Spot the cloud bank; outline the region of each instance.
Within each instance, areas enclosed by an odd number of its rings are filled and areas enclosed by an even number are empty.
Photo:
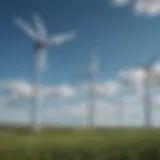
[[[143,102],[142,104],[139,98],[135,103],[129,102],[127,104],[119,105],[105,101],[97,101],[96,104],[96,108],[95,121],[96,125],[109,126],[116,126],[120,125],[127,126],[142,126],[144,122],[143,121]],[[55,106],[50,106],[46,108],[42,108],[40,113],[41,116],[40,121],[41,119],[41,124],[48,124],[55,125],[55,124],[76,126],[81,125],[81,126],[86,125],[87,125],[87,114],[88,114],[87,110],[88,104],[86,103],[79,103],[81,104],[76,104],[64,106],[62,106],[58,108]],[[28,108],[9,108],[11,109],[1,111],[0,114],[0,121],[3,121],[13,123],[29,124],[30,122]],[[153,116],[152,119],[153,125],[159,125],[159,119],[160,109],[153,106],[152,108],[153,112]],[[122,121],[119,120],[119,107],[121,107],[122,113]]]
[[[121,123],[118,120],[118,116],[120,109],[122,112],[124,125],[143,125],[143,108],[144,110],[143,98],[144,80],[146,76],[146,73],[144,69],[139,67],[135,67],[123,70],[118,73],[118,80],[111,80],[104,82],[97,82],[95,85],[95,90],[98,96],[106,96],[106,99],[97,99],[96,104],[96,123],[100,125],[116,125]],[[0,106],[5,106],[9,105],[14,107],[9,107],[9,111],[3,110],[0,115],[0,119],[20,121],[25,123],[29,123],[28,114],[28,109],[19,108],[15,108],[13,104],[18,103],[23,103],[29,100],[35,96],[32,94],[33,86],[29,83],[23,80],[16,80],[14,81],[7,81],[3,83],[0,83],[0,90],[3,94],[4,90],[7,95],[1,96],[0,102]],[[77,101],[75,104],[60,106],[57,109],[56,103],[55,105],[42,108],[42,119],[50,123],[54,122],[62,124],[66,123],[71,124],[81,122],[86,123],[87,111],[88,103],[84,102],[79,103]],[[79,86],[74,87],[68,84],[65,84],[57,86],[40,86],[40,93],[43,100],[52,100],[68,98],[73,97],[79,93],[86,93],[91,86],[88,84],[83,84]],[[152,78],[151,85],[152,89],[153,87],[151,100],[153,105],[153,111],[156,116],[158,112],[159,114],[160,96],[160,89],[159,85],[160,79],[159,75],[160,73],[160,65],[155,65],[152,69]],[[123,91],[123,90],[127,88],[134,88],[137,92],[128,92],[127,90]],[[157,124],[160,123],[157,118],[153,117],[153,121]],[[122,90],[124,94],[118,94],[119,96],[117,98],[117,93],[122,93]],[[112,100],[108,100],[109,96]]]
[[[119,75],[119,77],[121,81],[122,82],[127,85],[130,86],[137,88],[137,89],[145,87],[144,86],[144,82],[146,78],[148,73],[145,72],[147,71],[143,68],[137,67],[133,67],[133,68],[120,71],[118,77]],[[150,72],[149,78],[150,80],[150,84],[153,86],[151,87],[156,87],[160,85],[160,66],[159,64],[155,64],[152,68]]]
[[[79,103],[81,104],[70,105],[63,107],[65,106],[58,108],[54,106],[52,106],[45,108],[41,108],[41,109],[40,113],[41,117],[40,119],[42,124],[48,124],[48,123],[53,125],[55,124],[68,125],[77,125],[77,122],[79,122],[79,125],[87,125],[87,121],[88,111],[87,113],[88,107],[87,109],[88,105],[87,103]],[[117,117],[117,107],[120,107],[116,105],[115,104],[104,101],[97,101],[95,107],[96,105],[95,124],[98,125],[118,125],[121,123]],[[0,114],[0,120],[3,121],[25,124],[31,123],[30,122],[28,108],[9,108],[11,109],[1,111]],[[139,106],[134,106],[130,107],[126,105],[124,106],[123,107],[123,111],[124,119],[123,124],[127,125],[126,124],[126,118],[127,120],[127,124],[134,125],[139,125],[139,121],[137,119],[136,122],[133,118],[134,114],[140,117],[140,121],[142,121],[142,112],[138,112],[143,109]]]
[[[3,107],[11,106],[18,103],[24,103],[28,102],[32,99],[34,98],[34,86],[27,82],[23,80],[13,80],[15,81],[11,81],[5,82],[0,84],[0,88],[1,94],[2,96],[4,91],[5,92],[7,93],[7,96],[3,96],[2,100],[1,98],[0,101],[0,106]],[[65,85],[55,86],[42,86],[39,88],[40,94],[42,100],[51,100],[60,99],[69,98],[75,95],[75,91],[74,88],[69,85],[67,85],[63,84]]]
[[[135,13],[139,15],[150,16],[156,16],[160,15],[160,1],[158,0],[111,0],[114,5],[119,6],[125,6],[127,5],[132,6],[133,9]]]

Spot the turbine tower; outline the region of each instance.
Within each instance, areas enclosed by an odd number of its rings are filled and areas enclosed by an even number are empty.
[[[153,65],[157,59],[157,56],[152,56],[149,60],[147,64],[146,64],[144,68],[146,77],[145,76],[144,85],[144,124],[146,128],[147,128],[151,127],[152,123],[151,122],[152,109],[150,108],[152,107],[151,98],[150,92],[151,86],[150,80],[151,74],[151,72]]]
[[[90,128],[93,128],[95,124],[95,111],[96,107],[95,104],[96,106],[95,102],[96,104],[95,100],[96,92],[95,80],[98,70],[98,61],[97,56],[95,52],[94,51],[91,55],[91,60],[88,70],[89,85],[88,92],[89,99],[88,114],[88,123]]]
[[[151,124],[152,119],[151,114],[152,116],[152,109],[151,94],[150,90],[152,86],[152,84],[150,80],[152,79],[150,79],[152,76],[152,68],[158,57],[157,55],[155,56],[151,56],[146,64],[142,66],[142,65],[139,67],[143,69],[145,73],[145,77],[143,83],[144,84],[143,89],[143,95],[144,111],[144,126],[147,128],[151,127],[152,123]],[[156,75],[155,79],[159,81],[159,77]],[[127,86],[128,84],[129,86],[133,84],[131,84],[127,82]],[[122,82],[125,83],[126,83],[126,82]]]
[[[39,127],[39,117],[40,97],[40,80],[42,71],[45,69],[45,63],[46,49],[48,46],[49,45],[60,45],[66,42],[70,41],[75,38],[75,32],[69,32],[64,34],[60,34],[52,37],[48,37],[47,32],[45,28],[45,26],[41,18],[37,15],[35,15],[34,18],[35,30],[25,21],[19,18],[15,19],[15,22],[17,26],[21,28],[34,43],[35,55],[35,63],[34,78],[34,82],[33,89],[34,87],[33,95],[34,103],[32,108],[31,106],[31,112],[30,112],[32,121],[31,119],[32,127],[33,131],[37,131]]]
[[[120,92],[121,93],[119,93],[112,97],[112,102],[115,106],[116,112],[116,119],[117,117],[116,122],[117,120],[116,124],[117,122],[117,127],[123,127],[124,123],[123,125],[124,112],[124,108],[122,98],[123,97],[121,92],[126,88],[125,87],[125,82],[121,80],[117,81],[119,82]]]

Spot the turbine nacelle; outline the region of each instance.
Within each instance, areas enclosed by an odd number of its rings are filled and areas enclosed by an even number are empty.
[[[39,51],[40,50],[42,50],[46,48],[46,42],[42,40],[39,40],[35,42],[35,49]]]

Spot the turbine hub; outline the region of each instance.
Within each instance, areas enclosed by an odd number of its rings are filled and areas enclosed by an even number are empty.
[[[40,50],[45,48],[45,42],[43,41],[37,41],[35,46],[36,50]]]

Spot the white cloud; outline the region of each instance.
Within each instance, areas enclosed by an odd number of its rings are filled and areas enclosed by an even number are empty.
[[[20,81],[11,81],[5,82],[0,84],[0,91],[4,90],[8,92],[10,94],[2,100],[1,99],[0,103],[2,106],[7,106],[7,105],[19,102],[29,101],[30,99],[34,97],[33,91],[34,87],[33,89],[34,86],[27,82],[22,80],[18,80]],[[40,87],[40,94],[42,99],[45,100],[62,98],[66,98],[71,97],[75,95],[75,91],[72,86],[66,85],[61,85],[59,86],[44,86]]]
[[[87,116],[88,112],[88,103],[84,103],[84,102],[80,104],[70,105],[58,108],[52,107],[50,107],[44,111],[46,112],[44,113],[46,117],[55,118],[57,117],[62,118],[74,118],[72,117],[77,118],[85,118]],[[106,114],[108,110],[112,111],[117,107],[113,104],[108,102],[102,101],[97,101],[95,104],[95,109],[96,117],[94,118],[99,119],[100,119],[102,115]]]
[[[124,82],[124,84],[133,85],[135,87],[142,87],[146,76],[146,74],[144,70],[145,69],[139,68],[132,68],[132,69],[121,71],[119,74],[119,76],[122,82]]]
[[[160,14],[160,1],[158,0],[137,0],[137,2],[135,4],[134,9],[137,13],[142,14],[148,16],[155,16]]]
[[[96,125],[118,125],[121,123],[124,125],[132,126],[134,125],[138,126],[143,124],[143,107],[142,98],[141,100],[140,97],[136,99],[134,98],[129,98],[132,100],[125,103],[113,103],[106,101],[98,100],[96,103],[95,117],[95,121]],[[78,119],[80,125],[82,123],[85,121],[85,124],[87,119],[86,119],[88,112],[87,114],[88,103],[86,103],[82,102],[81,104],[69,105],[65,105],[58,108],[57,109],[57,105],[49,106],[46,108],[41,108],[40,114],[41,116],[40,121],[41,119],[41,123],[46,123],[46,121],[50,122],[50,124],[56,124],[60,122],[60,124],[72,124],[76,125]],[[29,118],[29,108],[9,108],[11,109],[6,109],[1,111],[0,114],[0,119],[1,121],[21,123],[30,123]],[[153,111],[154,111],[153,120],[153,121],[156,125],[159,117],[159,115],[155,112],[157,111],[158,113],[159,108],[152,107]],[[120,108],[122,112],[122,122],[119,121],[118,117],[120,114]]]
[[[126,103],[111,103],[107,101],[102,101],[100,100],[96,102],[95,117],[95,121],[96,125],[120,125],[122,122],[122,125],[133,126],[142,126],[144,122],[144,106],[142,97],[139,97],[135,98],[134,96],[133,100],[131,97],[130,100]],[[43,114],[44,113],[46,118],[49,117],[52,119],[56,118],[60,120],[61,118],[61,123],[65,124],[65,123],[68,119],[72,119],[72,123],[78,119],[82,120],[86,120],[87,114],[87,110],[88,104],[84,103],[81,104],[69,106],[65,106],[64,108],[49,108],[45,113],[43,110]],[[153,125],[157,124],[158,121],[159,123],[159,116],[156,112],[156,110],[159,114],[160,108],[155,108],[156,104],[156,100],[153,100],[153,108],[152,106],[153,113],[152,122],[153,120]],[[120,122],[118,118],[118,117],[121,113],[122,115],[122,121]],[[156,99],[160,100],[156,96],[155,99]],[[122,111],[122,113],[119,112]],[[128,98],[127,96],[126,99]]]
[[[62,108],[56,108],[50,107],[44,112],[44,116],[46,117],[53,118],[58,118],[56,117],[63,118],[70,118],[68,117],[72,118],[74,117],[78,118],[78,117],[82,118],[86,116],[86,105],[84,104],[79,104],[81,105],[67,106],[66,106]]]
[[[10,81],[2,83],[1,82],[0,89],[3,90],[3,89],[9,91],[12,95],[16,96],[29,97],[31,93],[31,88],[32,90],[31,86],[26,82],[21,80],[19,81]]]
[[[121,71],[119,74],[119,79],[120,77],[121,83],[122,81],[124,85],[128,85],[134,87],[138,89],[142,89],[144,86],[145,79],[147,75],[145,70],[142,68],[132,68],[130,69]],[[153,86],[151,87],[159,86],[160,82],[160,65],[158,64],[159,65],[154,65],[151,70],[149,78],[150,78],[150,84]]]
[[[52,99],[57,98],[55,99],[60,98],[65,98],[74,96],[76,94],[74,88],[66,84],[66,85],[55,86],[55,87],[52,86],[48,87],[50,86],[46,87],[42,87],[41,92],[43,98],[46,99]]]
[[[135,12],[137,14],[148,16],[156,16],[160,14],[160,0],[112,0],[112,1],[115,5],[124,6],[130,3],[132,5]]]
[[[112,0],[113,4],[117,6],[123,6],[127,5],[130,1],[131,0]]]
[[[113,95],[119,91],[120,87],[119,83],[116,81],[108,81],[108,82],[101,84],[97,84],[96,89],[98,94],[103,95]]]
[[[14,106],[17,104],[25,103],[27,102],[28,103],[34,96],[33,87],[35,87],[26,81],[22,80],[15,80],[13,81],[8,81],[0,84],[0,91],[4,90],[8,92],[8,96],[7,96],[2,100],[0,100],[0,105],[4,107]],[[39,88],[40,90],[41,99],[44,100],[51,100],[67,98],[72,97],[78,93],[78,91],[86,92],[87,90],[90,86],[89,84],[82,85],[81,89],[79,90],[77,90],[73,87],[67,84],[62,84],[64,85],[54,86],[42,86]],[[115,93],[119,91],[120,87],[118,82],[114,81],[107,81],[109,82],[97,83],[95,85],[95,89],[97,94],[99,95],[110,96],[114,96]]]
[[[118,118],[117,116],[121,106],[123,110],[123,124],[134,124],[139,125],[137,124],[142,124],[143,120],[143,97],[142,93],[139,94],[135,93],[130,95],[126,93],[124,96],[117,101],[117,98],[113,96],[121,89],[120,84],[116,81],[108,81],[101,83],[96,83],[96,92],[100,95],[112,96],[113,100],[112,102],[105,100],[103,101],[99,99],[96,103],[96,114],[95,118],[96,120],[96,124],[110,125],[114,125],[118,123]],[[86,119],[87,115],[87,111],[88,103],[81,102],[83,104],[68,105],[68,104],[62,107],[57,108],[56,105],[52,107],[42,108],[41,111],[42,117],[42,121],[49,119],[55,118],[59,120],[63,123],[65,123],[67,119],[72,119],[73,123],[77,119],[82,120]],[[32,97],[32,86],[28,82],[24,81],[10,81],[4,83],[0,85],[0,89],[8,89],[11,96],[8,100],[8,97],[3,97],[0,100],[0,105],[2,105],[16,101],[18,98],[18,101],[22,99],[28,99]],[[41,86],[41,94],[44,99],[55,99],[60,98],[71,97],[75,95],[75,90],[70,86],[66,84],[58,86]],[[133,68],[120,73],[120,77],[124,80],[128,80],[129,83],[134,85],[135,87],[140,88],[143,82],[144,76],[143,70],[140,68]],[[27,123],[29,118],[28,111],[23,109],[11,108],[11,111],[2,110],[0,117],[3,119],[12,121],[12,119],[15,121],[21,121]],[[152,97],[153,106],[157,106],[160,104],[158,92]],[[153,72],[156,76],[160,70],[160,66],[154,66]],[[87,84],[82,87],[84,92],[89,87]]]
[[[54,120],[55,119],[59,119],[62,123],[62,118],[63,120],[64,125],[66,121],[70,119],[73,121],[70,123],[75,123],[73,122],[78,120],[82,121],[80,122],[85,121],[85,123],[87,123],[88,111],[88,103],[86,103],[82,102],[81,104],[77,104],[69,106],[69,105],[62,108],[55,108],[51,107],[47,109],[45,110],[47,111],[43,111],[44,115],[45,118],[49,118]],[[115,109],[116,111],[116,107],[114,104],[107,102],[101,101],[97,101],[95,104],[95,123],[98,125],[106,125],[109,120],[112,123],[114,123],[113,119],[117,117],[114,116]]]
[[[96,83],[94,84],[94,88],[91,89],[94,89],[97,95],[112,96],[120,90],[120,86],[118,82],[119,81],[105,81],[107,82]],[[81,89],[84,91],[86,91],[92,86],[88,84],[84,84]]]
[[[127,105],[123,104],[109,103],[111,102],[103,101],[97,101],[95,104],[95,124],[98,125],[118,125],[121,123],[118,118],[118,114],[122,114],[123,118],[124,121],[122,121],[123,125],[127,123],[128,124],[132,123],[137,125],[138,123],[138,119],[134,120],[133,117],[138,116],[140,117],[140,121],[143,121],[142,112],[143,114],[143,108],[142,104],[138,102],[137,105],[137,106],[131,104],[131,103]],[[68,106],[66,106],[62,108],[49,108],[45,111],[43,111],[45,119],[47,117],[54,120],[55,119],[61,119],[61,122],[65,123],[68,119],[72,119],[73,121],[72,123],[78,119],[87,121],[86,120],[88,119],[86,119],[88,115],[88,104],[84,103],[81,103],[83,104]],[[120,109],[121,108],[122,113],[119,113]]]
[[[28,119],[29,113],[21,108],[22,109],[19,108],[17,109],[15,104],[20,103],[21,105],[30,100],[33,96],[32,89],[34,88],[28,82],[21,80],[16,81],[15,79],[15,81],[11,81],[5,82],[0,84],[0,90],[7,90],[9,94],[9,97],[7,96],[1,99],[0,102],[1,107],[3,106],[4,110],[3,108],[2,113],[4,114],[5,111],[5,117],[3,114],[1,117],[2,118],[6,120],[8,116],[8,120],[19,121],[22,117],[22,122],[28,123]],[[82,118],[86,119],[87,113],[87,105],[89,104],[83,104],[72,106],[66,106],[63,108],[51,108],[47,109],[41,108],[41,114],[46,115],[46,119],[51,117],[58,118],[75,118],[75,119],[79,117],[81,120]],[[41,97],[47,100],[51,99],[64,98],[75,96],[76,92],[72,87],[66,84],[58,86],[42,86],[40,89]],[[98,94],[105,95],[115,95],[113,94],[117,92],[119,86],[117,82],[115,81],[108,81],[110,82],[101,83],[97,83],[96,86],[96,90]],[[99,116],[98,120],[101,116],[99,115],[103,114],[104,116],[105,106],[106,104],[99,103],[96,108],[96,112]],[[11,107],[5,110],[5,107],[9,105],[10,103],[10,106],[14,106],[13,108]],[[90,86],[86,85],[84,86],[87,88]],[[109,107],[112,105],[106,105]],[[87,91],[85,90],[83,89],[83,91]]]

